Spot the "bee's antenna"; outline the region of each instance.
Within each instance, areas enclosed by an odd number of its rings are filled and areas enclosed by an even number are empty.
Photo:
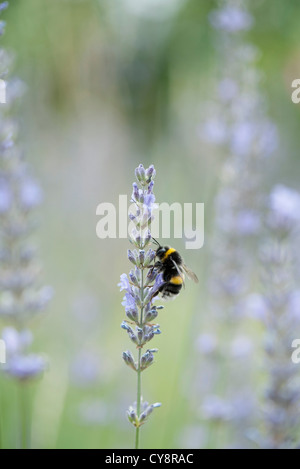
[[[159,247],[160,245],[160,244],[156,239],[152,237],[152,239],[156,245],[157,244]]]

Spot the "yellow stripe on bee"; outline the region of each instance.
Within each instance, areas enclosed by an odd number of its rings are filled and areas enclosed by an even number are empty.
[[[173,248],[169,248],[171,249],[168,249],[164,255],[163,259],[161,260],[164,261],[173,253],[177,251]]]
[[[171,278],[170,283],[176,285],[182,285],[183,283],[183,278],[180,276],[175,276]]]

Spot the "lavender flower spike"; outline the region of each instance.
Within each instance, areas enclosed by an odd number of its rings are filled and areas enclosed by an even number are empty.
[[[5,81],[5,103],[0,103],[0,224],[1,228],[0,237],[0,319],[4,318],[9,327],[4,330],[2,336],[6,345],[6,365],[1,369],[18,382],[20,403],[20,435],[19,440],[22,448],[30,448],[30,414],[27,401],[25,383],[41,375],[47,367],[44,357],[30,352],[32,337],[27,328],[29,321],[39,313],[43,312],[53,294],[51,287],[41,287],[39,279],[39,263],[36,259],[35,250],[32,246],[29,237],[35,225],[33,217],[33,210],[42,202],[42,193],[40,188],[33,178],[18,141],[18,125],[16,113],[16,104],[22,93],[23,88],[21,84],[11,77],[12,56],[0,47],[0,79]],[[9,2],[0,2],[0,15],[4,11]],[[0,21],[0,37],[3,33],[5,23]]]
[[[137,396],[136,403],[127,410],[128,419],[136,429],[135,440],[135,449],[139,448],[140,427],[146,420],[155,407],[160,407],[158,403],[150,405],[142,402],[141,391],[141,373],[154,363],[154,354],[158,349],[148,349],[142,354],[143,347],[161,332],[158,324],[149,323],[157,318],[159,307],[153,306],[153,300],[163,283],[162,276],[152,267],[155,257],[155,252],[151,249],[146,249],[151,240],[151,223],[153,219],[153,211],[156,206],[153,190],[156,172],[153,165],[146,169],[141,164],[135,171],[137,182],[133,182],[132,204],[129,216],[132,228],[130,233],[131,241],[136,248],[128,251],[128,259],[136,267],[128,274],[122,273],[119,285],[121,291],[126,292],[122,302],[128,320],[123,321],[121,326],[127,333],[131,341],[135,344],[138,351],[138,356],[136,361],[130,351],[123,352],[123,359],[126,365],[137,372]],[[144,274],[147,268],[147,275]]]

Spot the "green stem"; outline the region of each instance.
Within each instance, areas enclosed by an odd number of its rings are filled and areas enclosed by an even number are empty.
[[[141,403],[141,372],[140,367],[141,353],[141,349],[139,348],[138,358],[139,368],[138,366],[137,377],[137,415],[139,418],[140,413]],[[140,427],[138,426],[136,427],[135,444],[135,449],[139,449],[139,445]]]
[[[4,429],[3,419],[2,408],[3,410],[2,403],[2,388],[1,375],[0,378],[0,450],[3,449],[4,449],[4,434],[3,427]]]
[[[141,359],[141,353],[142,351],[140,347],[138,350],[138,360],[137,381],[137,416],[139,419],[141,408],[141,372],[142,372],[140,367]],[[144,308],[143,304],[144,300],[144,272],[142,267],[141,274],[141,300],[142,304],[140,318],[139,327],[143,328],[143,312]],[[135,444],[135,449],[139,449],[140,431],[140,427],[138,426],[136,427]]]
[[[27,388],[26,383],[19,383],[19,394],[20,416],[20,449],[30,449],[30,440],[31,442],[30,433],[31,433],[30,422],[29,405],[27,393]]]

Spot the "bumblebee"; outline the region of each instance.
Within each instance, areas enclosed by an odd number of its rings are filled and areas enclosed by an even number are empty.
[[[185,284],[185,275],[196,283],[198,283],[198,279],[195,273],[192,272],[185,264],[180,254],[175,249],[168,246],[161,246],[153,237],[152,239],[158,246],[156,252],[156,256],[158,259],[153,266],[160,274],[161,272],[165,283],[161,286],[157,294],[161,294],[163,299],[170,299],[178,295]]]

